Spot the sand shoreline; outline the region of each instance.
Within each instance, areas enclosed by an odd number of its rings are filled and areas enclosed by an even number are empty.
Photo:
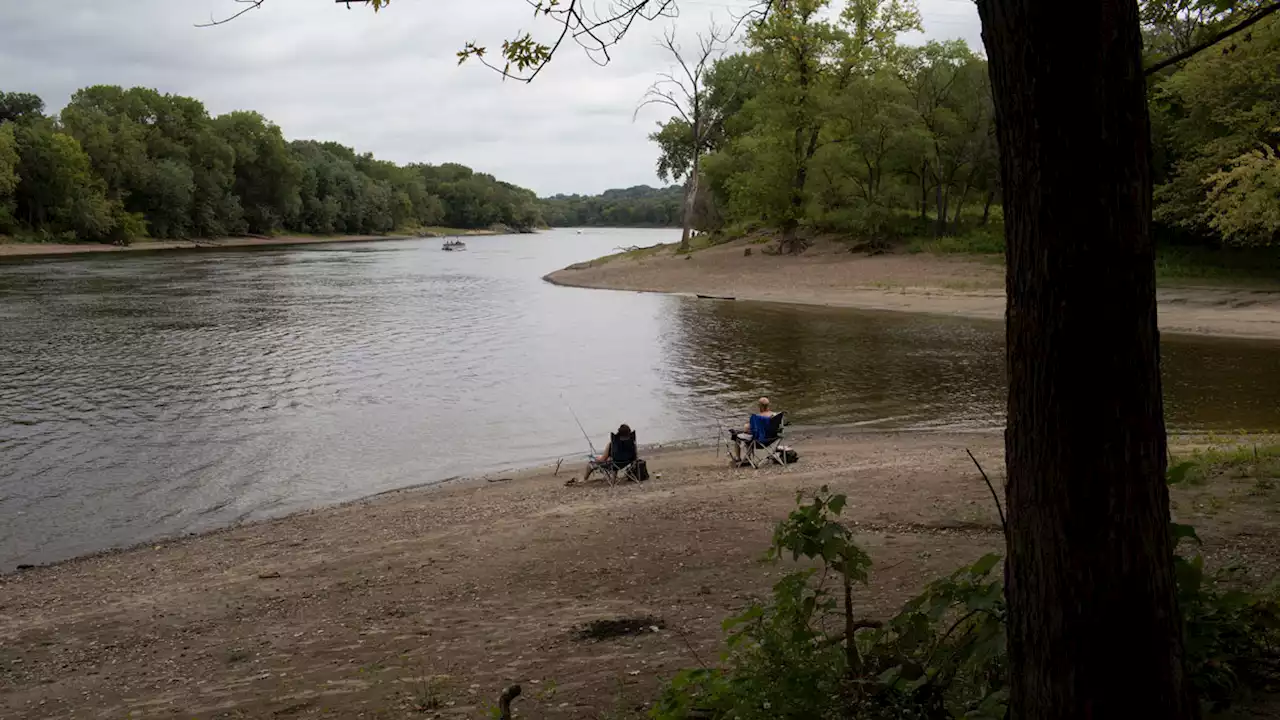
[[[654,478],[643,487],[563,486],[581,466],[543,467],[393,492],[273,519],[89,555],[0,577],[0,716],[261,717],[288,710],[290,715],[399,715],[424,677],[436,677],[446,702],[441,717],[480,717],[505,684],[517,680],[530,692],[555,683],[554,698],[525,698],[524,717],[590,718],[617,705],[620,687],[639,701],[651,699],[663,677],[692,664],[689,647],[714,658],[721,639],[719,622],[748,599],[766,592],[777,569],[757,563],[774,523],[792,504],[795,490],[826,484],[860,493],[859,510],[848,511],[886,568],[866,597],[867,608],[886,613],[918,584],[913,576],[972,559],[1000,544],[993,513],[964,473],[964,446],[997,463],[998,436],[813,428],[792,434],[803,463],[758,471],[730,469],[715,447],[678,445],[645,451]],[[572,629],[586,620],[648,613],[663,620],[662,632],[598,643],[573,641]],[[946,487],[939,505],[920,509],[903,469]]]
[[[730,468],[717,448],[689,444],[646,451],[653,480],[642,486],[563,486],[581,466],[543,467],[385,494],[270,520],[89,556],[0,578],[0,717],[142,717],[399,716],[413,714],[425,686],[440,699],[439,717],[480,718],[506,683],[523,683],[523,717],[580,719],[651,701],[664,678],[721,650],[721,621],[767,591],[787,566],[760,563],[775,522],[793,506],[795,492],[827,485],[851,497],[844,515],[875,562],[869,585],[858,596],[860,613],[885,617],[926,582],[1003,545],[996,512],[965,451],[970,448],[997,482],[1003,477],[999,433],[895,432],[836,427],[800,429],[788,437],[802,455],[798,465],[757,470]],[[1254,501],[1223,514],[1221,504],[1178,498],[1207,543],[1275,568],[1273,511]],[[588,620],[640,615],[661,619],[661,631],[600,642],[578,642],[572,630]]]
[[[979,259],[925,254],[889,254],[871,257],[849,253],[843,246],[822,242],[799,257],[766,256],[748,241],[737,241],[677,257],[668,247],[582,263],[550,273],[543,278],[550,283],[572,287],[691,295],[750,301],[785,303],[955,316],[998,321],[1004,318],[1005,307],[1003,267]],[[1162,332],[1280,341],[1280,290],[1228,287],[1182,286],[1159,288],[1159,324]]]
[[[75,243],[71,244],[0,242],[0,259],[54,257],[101,254],[106,253],[150,252],[184,250],[201,250],[302,245],[347,243],[415,239],[418,235],[387,235],[283,236],[268,237],[233,237],[209,239],[140,241],[127,246],[87,243]],[[451,235],[472,237],[498,235],[498,231],[484,230],[455,230]]]

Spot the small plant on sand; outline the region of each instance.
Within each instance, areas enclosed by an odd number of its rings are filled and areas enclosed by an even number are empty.
[[[749,720],[772,718],[931,718],[950,711],[955,717],[998,718],[1004,715],[1003,662],[1003,597],[1000,585],[989,577],[1000,560],[993,554],[936,582],[887,623],[858,618],[853,611],[855,587],[865,584],[871,559],[855,544],[850,530],[836,520],[847,500],[824,489],[810,501],[803,502],[776,528],[771,557],[816,560],[819,566],[787,574],[774,587],[771,602],[754,604],[724,624],[730,633],[722,669],[703,668],[681,672],[673,679],[650,715],[661,720],[701,717]]]
[[[1265,489],[1280,478],[1280,445],[1249,442],[1247,438],[1219,438],[1211,436],[1209,447],[1193,451],[1182,461],[1174,464],[1171,473],[1180,468],[1187,483],[1193,485],[1201,485],[1216,477],[1253,480],[1255,489]]]
[[[886,622],[858,619],[853,612],[854,589],[865,583],[871,560],[855,544],[850,530],[836,520],[847,500],[824,489],[811,500],[798,499],[798,507],[776,528],[771,556],[816,561],[816,565],[785,575],[774,587],[771,601],[753,604],[723,624],[729,635],[720,667],[683,670],[670,681],[650,715],[656,720],[860,719],[867,720],[954,718],[998,720],[1006,717],[1007,679],[1004,588],[996,570],[1002,558],[993,553],[934,582]],[[1200,542],[1192,527],[1171,523],[1170,530],[1181,553],[1174,559],[1179,599],[1185,622],[1187,666],[1199,695],[1210,709],[1222,708],[1251,688],[1271,689],[1280,681],[1280,594],[1247,590],[1231,568],[1206,573],[1204,558],[1193,550]],[[1170,468],[1170,484],[1185,483],[1194,465],[1185,463]]]
[[[408,688],[406,692],[408,705],[412,710],[425,713],[443,708],[446,703],[446,696],[447,683],[444,677],[428,674],[423,667],[419,667],[419,673],[411,679],[406,681]]]

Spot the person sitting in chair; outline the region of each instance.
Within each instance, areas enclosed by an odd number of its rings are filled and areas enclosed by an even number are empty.
[[[734,444],[731,455],[734,461],[739,464],[743,463],[744,452],[745,448],[753,439],[750,417],[742,430],[731,430],[730,434]],[[751,415],[766,418],[772,418],[775,414],[770,408],[770,401],[768,397],[761,397],[757,402],[758,410]]]
[[[618,470],[622,469],[636,461],[637,457],[636,440],[635,434],[626,423],[620,425],[616,433],[612,434],[603,454],[590,458],[582,481],[587,482],[592,474],[597,470],[606,467]],[[572,478],[567,484],[573,484]]]

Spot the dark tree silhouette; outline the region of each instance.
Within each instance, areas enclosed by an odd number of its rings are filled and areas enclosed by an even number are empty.
[[[1137,3],[1131,0],[1054,3],[1039,0],[980,0],[978,4],[988,53],[1003,174],[1007,255],[1007,360],[1009,383],[1006,441],[1008,532],[1007,585],[1012,717],[1024,720],[1046,718],[1191,718],[1198,714],[1184,670],[1181,626],[1176,603],[1166,483],[1166,442],[1161,391],[1151,216],[1150,138]]]

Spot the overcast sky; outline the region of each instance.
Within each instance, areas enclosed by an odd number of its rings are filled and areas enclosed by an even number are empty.
[[[751,0],[679,0],[680,18],[636,26],[615,51],[613,63],[599,68],[576,47],[567,47],[532,85],[508,81],[472,62],[458,67],[455,54],[468,39],[494,48],[521,29],[547,40],[554,29],[549,20],[534,21],[524,0],[396,0],[380,14],[354,4],[350,10],[326,0],[266,0],[264,6],[223,27],[195,28],[194,24],[237,10],[234,0],[0,0],[0,90],[37,92],[53,112],[61,108],[75,89],[95,84],[138,85],[201,99],[214,115],[237,109],[257,110],[282,127],[286,137],[333,140],[396,162],[459,162],[546,195],[562,192],[596,193],[609,188],[658,183],[655,173],[656,149],[646,138],[663,114],[654,107],[633,120],[634,108],[656,73],[668,69],[670,60],[654,43],[672,22],[686,44],[713,18],[724,24]],[[980,49],[979,22],[971,0],[919,0],[927,38],[963,38]]]

